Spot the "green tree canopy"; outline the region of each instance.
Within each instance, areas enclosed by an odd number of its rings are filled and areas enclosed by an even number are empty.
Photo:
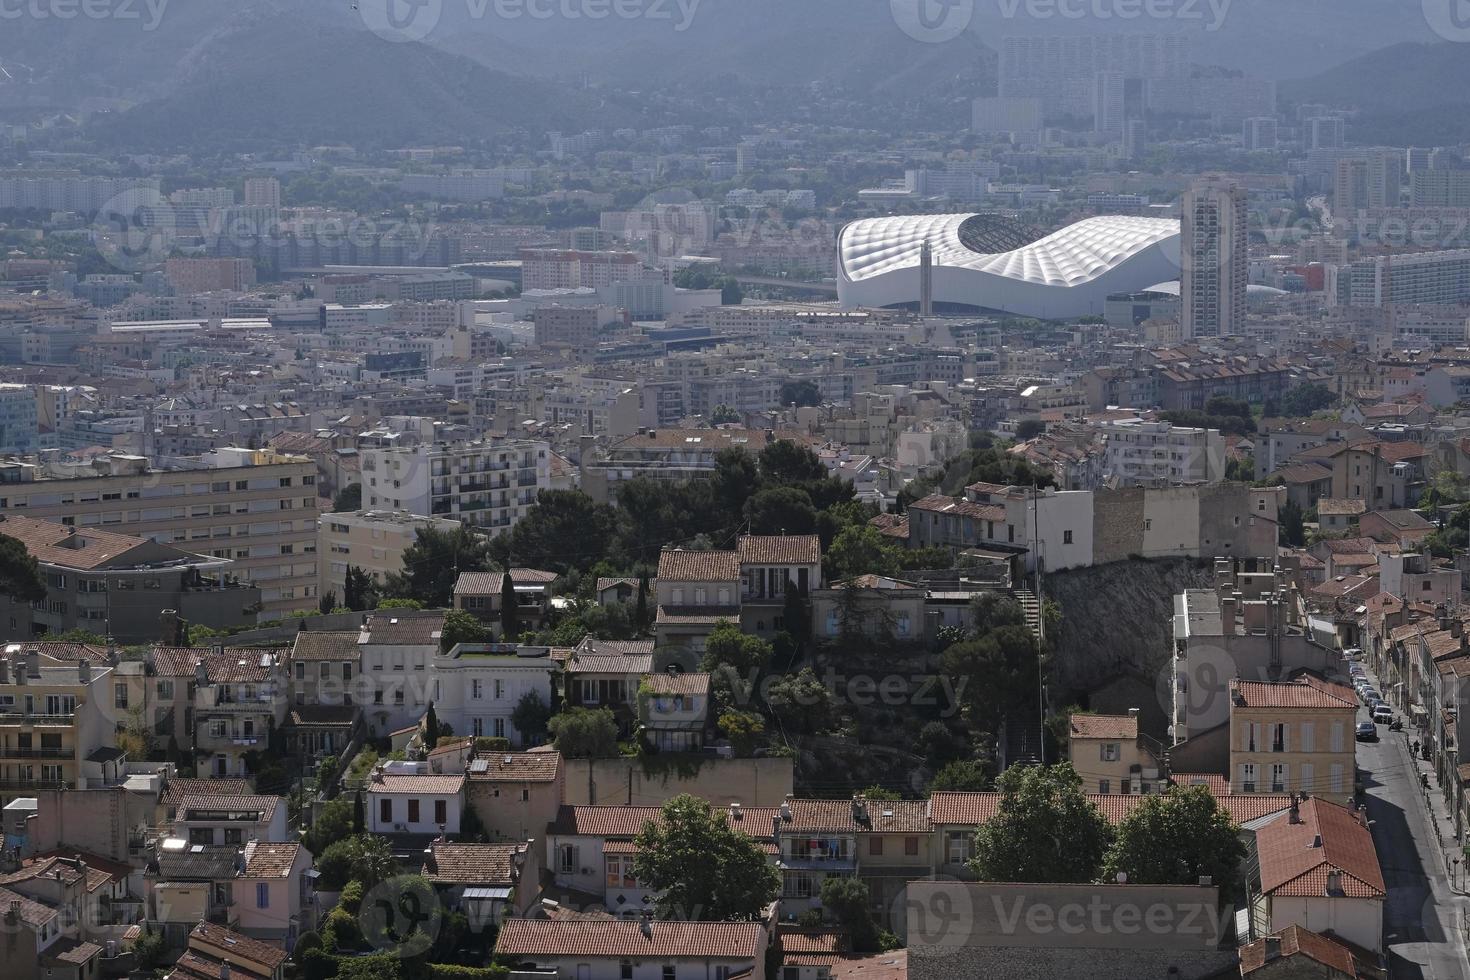
[[[996,780],[1002,795],[996,815],[977,831],[975,856],[969,866],[982,880],[1004,882],[1054,882],[1081,883],[1095,880],[1112,839],[1112,830],[1103,814],[1083,794],[1082,781],[1069,762],[1051,766],[1011,767]]]
[[[436,527],[424,527],[416,529],[414,542],[403,551],[403,571],[388,574],[385,592],[388,597],[418,600],[426,608],[450,608],[453,604],[453,588],[460,572],[491,571],[490,541],[466,525],[451,530],[442,530]]]
[[[555,748],[568,758],[612,758],[619,754],[617,743],[618,727],[612,712],[608,709],[571,708],[563,711],[549,720],[547,727],[552,737]]]
[[[972,720],[998,716],[1007,705],[1017,702],[1034,703],[1037,694],[1038,674],[1041,667],[1034,637],[1026,626],[1006,625],[973,639],[955,644],[944,651],[941,658],[944,668],[951,676],[969,678],[965,693]]]
[[[821,405],[822,399],[820,390],[816,384],[809,380],[786,381],[782,386],[779,397],[779,403],[783,406],[812,407]]]
[[[898,573],[900,562],[897,548],[890,544],[877,528],[865,523],[846,527],[835,537],[824,559],[824,573],[829,582],[845,581],[858,576],[869,574],[891,576]]]
[[[327,890],[339,890],[350,881],[360,882],[365,890],[370,890],[379,883],[395,876],[398,868],[385,838],[371,834],[360,834],[340,839],[328,845],[314,863],[321,875],[320,886]]]
[[[532,690],[525,693],[518,702],[511,715],[511,722],[524,741],[537,741],[547,733],[547,727],[551,716],[550,709],[537,691]]]
[[[1201,876],[1210,876],[1226,895],[1235,883],[1246,852],[1237,826],[1205,786],[1174,787],[1165,793],[1148,795],[1118,826],[1115,839],[1103,862],[1102,879],[1112,881],[1120,873],[1126,873],[1129,884],[1195,884]]]
[[[993,788],[993,776],[984,764],[976,760],[956,760],[948,763],[936,774],[929,788],[930,792],[948,791],[961,792],[979,792],[988,791]]]
[[[488,642],[491,637],[490,630],[474,615],[462,609],[451,609],[446,612],[441,635],[441,647],[446,653],[462,642],[471,644]]]
[[[544,490],[538,494],[536,503],[498,544],[504,563],[564,573],[573,568],[588,568],[608,554],[616,524],[616,514],[611,506],[596,503],[580,491]]]
[[[678,795],[663,805],[658,822],[649,822],[637,836],[635,869],[638,879],[656,893],[659,917],[707,921],[760,921],[766,908],[780,895],[781,873],[769,864],[759,844],[750,835],[731,826],[723,811],[717,812],[709,802],[689,795]]]
[[[778,486],[758,491],[746,504],[746,514],[751,533],[756,535],[811,534],[816,530],[817,512],[808,493],[804,490],[794,486]]]
[[[47,587],[38,563],[22,542],[11,536],[0,534],[0,592],[17,602],[30,603],[44,601],[47,596]]]

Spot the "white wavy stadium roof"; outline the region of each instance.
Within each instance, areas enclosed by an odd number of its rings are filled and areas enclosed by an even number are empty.
[[[1129,216],[1101,216],[1084,219],[1013,251],[977,254],[960,241],[959,229],[973,214],[895,216],[854,222],[844,229],[840,243],[841,267],[846,278],[855,282],[919,265],[921,244],[927,240],[933,245],[934,266],[967,269],[1043,285],[1074,286],[1097,278],[1147,249],[1179,236],[1180,224],[1178,220]]]

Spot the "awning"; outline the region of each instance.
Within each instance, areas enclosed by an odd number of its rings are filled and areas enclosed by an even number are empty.
[[[476,887],[464,889],[462,897],[467,900],[508,900],[512,893],[512,889],[503,887]]]

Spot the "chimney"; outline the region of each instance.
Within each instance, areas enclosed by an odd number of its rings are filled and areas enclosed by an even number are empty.
[[[1141,713],[1141,709],[1137,707],[1130,707],[1128,710],[1128,716],[1132,719],[1138,719]]]
[[[25,654],[26,673],[28,677],[41,677],[40,672],[39,651],[35,649],[28,649]]]
[[[1289,822],[1292,824],[1300,824],[1301,820],[1299,806],[1296,798],[1293,797],[1289,812]]]
[[[231,974],[229,963],[221,963],[219,970],[218,980],[230,980]]]
[[[207,667],[201,659],[195,666],[195,679],[198,686],[203,687],[208,685]]]
[[[645,938],[651,938],[652,934],[651,919],[651,913],[646,912],[640,919],[640,930]]]
[[[740,802],[732,802],[729,806],[729,814],[731,822],[737,822],[742,820],[743,816]]]
[[[9,684],[10,664],[3,656],[0,656],[0,685],[4,685]]]
[[[83,685],[89,685],[91,680],[91,666],[89,661],[83,659],[78,662],[77,669],[79,683]]]
[[[1321,849],[1323,845],[1323,840],[1322,835],[1318,834],[1314,836],[1311,846],[1312,849]]]
[[[1451,635],[1456,638],[1461,638],[1463,635],[1463,621],[1457,618],[1450,619],[1448,628]]]

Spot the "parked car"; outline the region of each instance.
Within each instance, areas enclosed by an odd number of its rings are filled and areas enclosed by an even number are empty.
[[[1358,723],[1356,727],[1356,740],[1369,742],[1378,740],[1377,727],[1373,721]]]
[[[1379,703],[1373,710],[1373,718],[1374,722],[1382,724],[1390,724],[1393,720],[1393,711],[1390,705],[1386,703]]]
[[[1362,658],[1363,652],[1360,648],[1347,648],[1342,652],[1346,660],[1353,661],[1359,660]]]
[[[1349,674],[1354,677],[1366,677],[1366,672],[1364,668],[1357,664],[1351,664],[1349,667]]]
[[[1360,693],[1365,703],[1382,700],[1381,694],[1375,689],[1370,686]]]

